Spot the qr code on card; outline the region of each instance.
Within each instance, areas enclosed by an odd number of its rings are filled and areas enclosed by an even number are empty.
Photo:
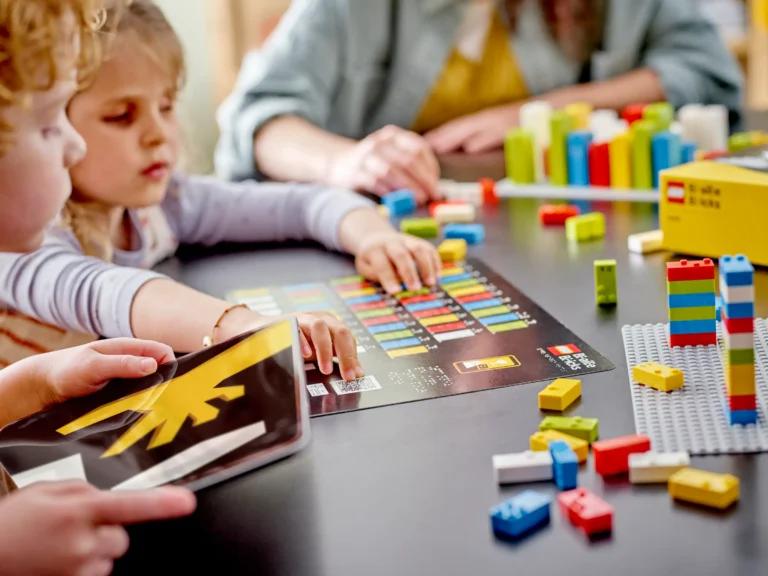
[[[328,395],[329,393],[324,384],[320,383],[315,384],[311,384],[307,385],[307,390],[310,396],[314,397]]]
[[[331,381],[330,383],[337,395],[341,395],[376,390],[382,389],[382,387],[374,376],[365,376],[349,382],[341,380]]]

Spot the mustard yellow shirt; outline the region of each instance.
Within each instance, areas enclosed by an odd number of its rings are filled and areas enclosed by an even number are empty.
[[[489,27],[483,55],[478,61],[471,60],[462,54],[457,48],[453,49],[437,81],[422,107],[412,128],[416,133],[423,133],[436,128],[451,120],[489,108],[528,98],[528,89],[510,44],[509,31],[502,19],[500,13],[495,11]]]

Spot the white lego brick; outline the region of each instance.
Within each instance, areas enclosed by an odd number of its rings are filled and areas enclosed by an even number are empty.
[[[745,303],[754,302],[755,298],[754,291],[754,285],[746,286],[727,286],[725,283],[723,278],[721,276],[719,285],[720,289],[720,294],[723,299],[723,302],[731,304],[736,303]]]
[[[628,238],[628,250],[631,252],[641,254],[645,254],[662,250],[663,246],[663,234],[662,230],[654,230],[652,231],[629,235]]]
[[[677,116],[678,121],[681,126],[681,138],[682,140],[696,143],[697,147],[701,147],[699,124],[701,120],[703,109],[703,105],[697,104],[686,104],[679,109]]]
[[[670,476],[679,470],[690,465],[690,458],[688,452],[678,452],[662,453],[647,452],[643,453],[629,454],[629,478],[631,483],[663,483],[667,482]]]
[[[723,339],[727,348],[730,349],[746,349],[753,348],[755,344],[754,333],[742,333],[730,334],[723,328]]]
[[[534,168],[535,180],[540,183],[546,181],[544,169],[544,151],[549,147],[551,139],[551,131],[550,120],[553,109],[549,103],[541,101],[535,101],[524,104],[520,107],[519,114],[520,127],[531,132],[533,136],[534,158]]]
[[[493,465],[496,482],[500,484],[551,480],[553,476],[553,460],[549,451],[525,451],[520,453],[497,455],[493,455]]]
[[[463,183],[447,180],[442,180],[439,184],[439,190],[442,196],[446,200],[460,200],[478,206],[482,205],[483,198],[482,195],[482,186],[478,183]]]
[[[728,112],[727,108],[723,105],[706,105],[701,112],[700,122],[697,128],[697,133],[700,141],[700,148],[710,151],[716,150],[725,151],[728,149],[727,143],[729,131]]]
[[[472,204],[460,205],[455,205],[447,204],[445,205],[440,205],[435,208],[434,217],[439,224],[454,223],[466,223],[475,221],[476,217],[476,209]]]

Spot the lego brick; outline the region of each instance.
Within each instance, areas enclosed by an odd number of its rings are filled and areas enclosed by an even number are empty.
[[[610,169],[610,179],[611,187],[616,188],[631,188],[632,184],[631,175],[631,137],[629,132],[626,131],[615,136],[609,143]]]
[[[588,454],[588,450],[589,446],[588,442],[576,437],[552,430],[547,430],[535,433],[530,438],[530,449],[534,451],[547,451],[551,441],[561,440],[567,442],[575,452],[580,463],[586,461]]]
[[[605,218],[603,214],[599,212],[593,212],[587,214],[576,216],[566,219],[566,236],[570,242],[578,242],[603,238],[605,234]]]
[[[731,334],[723,330],[723,340],[727,348],[732,349],[738,349],[753,348],[755,339],[753,332],[739,333]]]
[[[659,185],[659,172],[661,171],[681,164],[681,154],[680,139],[679,135],[668,132],[660,132],[653,135],[652,142],[652,166],[653,188],[657,189]]]
[[[577,379],[572,379],[558,378],[550,384],[538,394],[538,405],[541,410],[545,410],[564,411],[581,396],[581,381]]]
[[[686,163],[695,161],[695,156],[697,149],[696,143],[687,141],[683,141],[681,144],[681,163]]]
[[[625,120],[630,126],[634,123],[643,119],[643,112],[645,107],[649,104],[645,103],[638,103],[629,105],[624,108],[621,113],[621,118]]]
[[[559,494],[557,498],[561,514],[565,517],[575,526],[579,528],[589,537],[612,531],[613,508],[588,490],[583,488],[576,489]]]
[[[490,509],[489,513],[494,533],[512,538],[516,538],[532,531],[548,522],[550,517],[550,508],[551,498],[544,494],[530,490],[526,490]]]
[[[539,431],[550,430],[555,430],[562,433],[579,438],[591,444],[598,438],[598,419],[593,418],[571,417],[562,417],[548,416],[539,424]]]
[[[495,479],[498,484],[516,483],[551,480],[553,476],[553,460],[551,454],[546,451],[525,451],[520,453],[494,455],[492,459]]]
[[[549,103],[542,101],[534,101],[523,104],[519,110],[519,126],[532,132],[534,139],[534,154],[535,176],[537,182],[544,182],[546,179],[544,165],[547,154],[545,150],[550,141],[550,120],[552,112],[552,107]]]
[[[577,206],[573,206],[565,204],[559,204],[555,205],[544,205],[540,207],[538,213],[539,221],[544,225],[555,225],[564,226],[567,219],[580,214],[580,210]]]
[[[563,110],[572,117],[573,125],[573,129],[578,131],[589,130],[589,119],[590,115],[593,111],[593,107],[591,104],[584,102],[575,102],[565,106]]]
[[[653,185],[652,172],[651,145],[653,135],[658,130],[656,125],[652,122],[645,120],[641,120],[632,124],[630,132],[632,139],[632,177],[633,187],[637,189],[652,189]]]
[[[715,266],[711,259],[707,258],[702,260],[690,260],[684,259],[677,262],[667,262],[666,266],[667,272],[667,280],[672,282],[679,281],[702,280],[713,280],[715,277]]]
[[[483,242],[485,238],[485,227],[480,224],[461,224],[453,223],[445,226],[443,231],[446,239],[464,239],[469,244],[479,244]]]
[[[684,387],[684,375],[682,371],[678,369],[666,366],[653,362],[646,362],[637,365],[632,368],[632,379],[638,383],[662,391],[667,392]]]
[[[494,179],[489,178],[482,178],[477,181],[481,189],[483,205],[490,206],[499,206],[500,200],[496,192]]]
[[[729,318],[724,307],[721,312],[722,323],[725,331],[732,334],[745,333],[752,333],[754,329],[754,318],[741,318],[733,319]]]
[[[752,136],[748,133],[741,132],[732,134],[728,139],[728,152],[731,153],[738,152],[752,147]]]
[[[709,280],[699,280],[677,281],[667,281],[667,288],[668,294],[688,294],[711,293],[715,293],[715,282],[714,278]]]
[[[608,260],[595,260],[593,264],[594,270],[596,304],[599,306],[614,305],[618,304],[617,303],[616,259]]]
[[[641,254],[646,254],[662,250],[663,243],[663,234],[661,230],[654,230],[652,231],[634,234],[628,236],[628,250],[631,252]]]
[[[728,365],[754,365],[755,359],[754,348],[733,349],[729,348],[724,350],[724,354],[727,359]]]
[[[518,184],[535,183],[534,145],[534,137],[531,131],[520,128],[516,128],[507,133],[504,143],[504,147],[507,177],[514,182]]]
[[[758,414],[756,410],[731,410],[726,407],[726,416],[730,425],[743,425],[756,424],[758,421]]]
[[[716,319],[719,323],[721,321],[721,317],[722,301],[723,303],[722,297],[718,296],[716,298],[716,302],[715,306],[716,310]]]
[[[588,149],[592,139],[592,135],[590,132],[577,130],[569,133],[566,139],[567,166],[568,176],[568,184],[575,186],[589,186]]]
[[[673,474],[682,469],[690,465],[690,455],[686,452],[661,453],[649,452],[643,453],[635,453],[629,455],[629,479],[631,483],[666,483]]]
[[[732,256],[722,256],[719,260],[719,270],[721,278],[727,286],[748,286],[753,284],[754,269],[748,258],[742,254]]]
[[[466,259],[467,247],[466,239],[449,239],[443,241],[438,247],[438,252],[442,262],[459,262]]]
[[[428,206],[428,209],[430,217],[435,218],[435,212],[439,206],[453,205],[464,206],[469,204],[465,201],[459,200],[453,200],[447,201],[430,202]]]
[[[669,323],[671,335],[682,335],[693,334],[716,333],[716,320],[711,319],[709,320],[699,320],[677,321],[672,321]]]
[[[643,108],[643,119],[651,121],[655,123],[659,130],[664,131],[669,130],[675,116],[674,106],[668,102],[657,102],[649,104]]]
[[[704,306],[702,307],[676,308],[669,308],[669,317],[670,321],[703,320],[711,320],[716,321],[717,317],[716,307],[710,306]]]
[[[728,407],[731,411],[748,410],[756,410],[757,406],[757,399],[755,394],[746,395],[728,396],[727,399],[728,403]]]
[[[746,365],[736,365],[734,366],[724,366],[725,380],[725,388],[728,396],[735,396],[754,395],[756,391],[755,371],[754,366]]]
[[[701,334],[695,334],[673,335],[669,335],[669,347],[704,346],[708,346],[717,344],[717,340],[716,333],[705,333]]]
[[[476,183],[464,182],[458,182],[451,180],[441,179],[438,183],[438,191],[444,200],[448,203],[462,202],[477,207],[482,205],[482,191],[480,185]]]
[[[720,509],[727,508],[739,499],[739,480],[734,476],[727,474],[719,474],[691,468],[684,468],[671,476],[668,482],[668,490],[671,496],[675,499]]]
[[[721,310],[721,314],[725,314],[729,318],[734,320],[739,319],[748,319],[754,317],[754,305],[752,302],[730,303],[726,301]]]
[[[751,284],[746,286],[727,286],[721,277],[719,285],[721,298],[724,302],[728,302],[729,304],[738,303],[751,303],[755,301],[754,285]]]
[[[596,472],[604,476],[613,475],[623,473],[628,471],[628,460],[629,454],[646,452],[651,449],[651,443],[649,438],[644,435],[629,435],[607,440],[602,440],[595,442],[592,446],[593,458]]]
[[[550,119],[550,127],[551,133],[548,154],[548,163],[549,175],[551,184],[559,186],[564,186],[568,184],[567,145],[567,134],[573,130],[573,122],[572,117],[565,112],[561,110],[552,113]]]
[[[565,441],[554,441],[549,443],[549,450],[553,463],[553,476],[558,489],[563,490],[569,490],[573,489],[577,486],[578,464],[578,460],[577,456],[571,447]]]
[[[610,144],[607,142],[591,143],[588,149],[589,181],[590,185],[598,187],[607,187],[611,186],[610,173]]]
[[[431,218],[405,218],[400,223],[400,231],[404,233],[423,238],[434,238],[438,236],[438,226],[437,221]]]
[[[672,294],[668,295],[668,304],[669,308],[684,308],[708,306],[713,307],[715,306],[715,295],[714,291],[709,293],[695,294]]]
[[[388,210],[390,216],[395,217],[406,215],[415,211],[417,205],[415,195],[411,190],[404,189],[389,193],[382,198],[382,203]]]
[[[434,218],[439,224],[460,223],[467,223],[474,222],[476,218],[476,209],[474,205],[461,202],[463,203],[458,203],[442,204],[435,207],[434,214]]]

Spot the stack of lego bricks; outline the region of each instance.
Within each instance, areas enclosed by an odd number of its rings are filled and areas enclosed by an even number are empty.
[[[670,346],[677,347],[717,344],[715,294],[715,266],[710,258],[699,261],[684,260],[667,263],[667,274]]]
[[[743,255],[721,257],[719,261],[720,283],[720,291],[723,303],[721,311],[724,342],[723,351],[723,363],[728,403],[726,410],[730,425],[757,423],[754,340],[753,334],[754,324],[754,287],[753,282],[754,270],[748,259]]]

